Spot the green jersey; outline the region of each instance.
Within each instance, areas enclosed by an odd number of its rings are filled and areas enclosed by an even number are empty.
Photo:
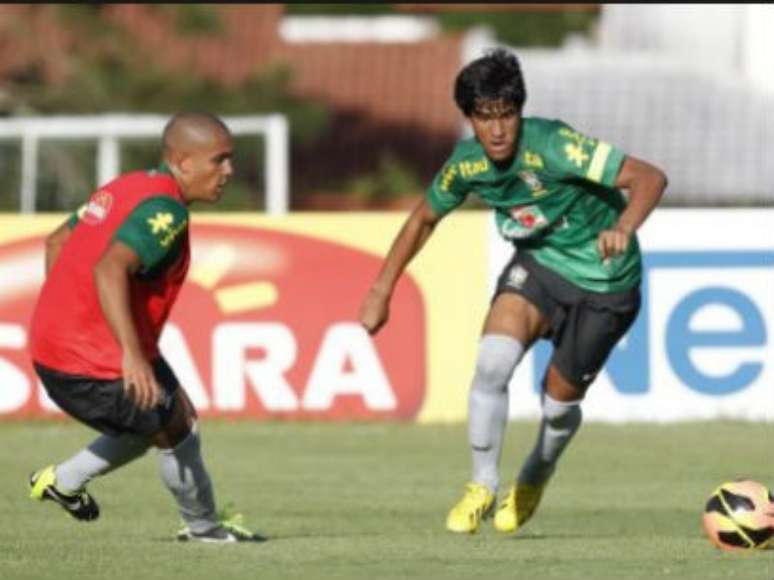
[[[620,256],[602,261],[597,248],[597,236],[603,230],[613,228],[626,205],[626,200],[614,184],[625,156],[622,151],[604,142],[582,135],[560,121],[540,118],[522,118],[516,153],[508,165],[495,164],[487,157],[483,148],[475,138],[460,140],[447,163],[435,177],[427,192],[428,202],[438,215],[444,215],[463,203],[469,194],[474,193],[487,205],[494,209],[498,230],[505,239],[514,243],[518,250],[528,252],[539,262],[585,290],[600,292],[614,292],[632,288],[641,281],[641,258],[636,236],[633,235],[627,251]]]

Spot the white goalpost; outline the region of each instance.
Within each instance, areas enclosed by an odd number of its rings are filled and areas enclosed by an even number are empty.
[[[99,186],[120,174],[120,150],[119,143],[121,139],[159,137],[169,117],[165,115],[106,114],[90,116],[21,116],[0,120],[0,139],[5,140],[21,139],[21,167],[20,212],[33,214],[36,210],[39,143],[41,139],[97,139],[96,181]],[[266,210],[268,214],[279,215],[287,213],[289,206],[289,128],[287,118],[281,114],[270,115],[226,116],[222,118],[234,136],[251,135],[265,137],[266,144],[263,162],[265,167]]]

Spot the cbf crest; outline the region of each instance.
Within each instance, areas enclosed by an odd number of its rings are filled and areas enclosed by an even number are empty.
[[[531,191],[533,197],[539,197],[546,194],[547,190],[540,180],[534,172],[525,170],[518,172],[518,175]]]

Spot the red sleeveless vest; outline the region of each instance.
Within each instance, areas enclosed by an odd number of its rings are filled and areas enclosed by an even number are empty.
[[[139,171],[126,174],[105,185],[93,194],[81,214],[79,222],[64,245],[40,292],[30,326],[30,352],[34,361],[59,372],[103,379],[118,379],[122,373],[122,350],[111,330],[100,306],[93,271],[116,232],[135,208],[148,198],[166,195],[184,204],[177,182],[169,174]],[[159,357],[158,344],[159,336],[187,273],[190,257],[188,227],[181,235],[182,248],[177,260],[155,279],[130,278],[131,311],[143,350],[149,361]]]

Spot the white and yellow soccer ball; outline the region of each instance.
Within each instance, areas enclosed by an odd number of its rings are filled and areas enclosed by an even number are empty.
[[[766,486],[759,482],[747,479],[740,479],[720,485],[710,496],[705,507],[703,517],[703,529],[713,545],[723,550],[734,551],[774,548],[774,496]]]

